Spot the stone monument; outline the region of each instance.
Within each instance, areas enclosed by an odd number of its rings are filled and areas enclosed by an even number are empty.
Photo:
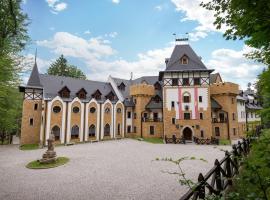
[[[39,160],[40,163],[45,164],[52,163],[56,161],[56,152],[54,150],[54,140],[55,142],[54,135],[52,134],[50,134],[48,141],[47,139],[48,144],[48,148],[46,152],[43,154],[42,159]]]

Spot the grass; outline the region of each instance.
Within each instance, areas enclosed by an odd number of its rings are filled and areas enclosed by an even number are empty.
[[[34,150],[39,149],[39,144],[24,144],[26,145],[21,145],[20,148],[20,150]]]
[[[226,139],[220,139],[219,141],[219,145],[231,145],[231,141]]]
[[[137,138],[137,140],[144,141],[149,143],[158,144],[163,144],[163,139],[161,138]]]
[[[65,157],[58,157],[56,161],[57,162],[46,164],[41,164],[39,161],[35,160],[37,161],[33,161],[27,164],[26,167],[30,169],[44,169],[57,167],[65,164],[69,161],[69,158]]]

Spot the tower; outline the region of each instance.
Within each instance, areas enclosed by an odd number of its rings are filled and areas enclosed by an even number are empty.
[[[163,105],[164,127],[164,135],[171,138],[174,134],[177,138],[182,137],[187,140],[193,140],[193,137],[211,138],[212,134],[211,117],[210,85],[210,73],[214,70],[207,69],[199,57],[188,44],[177,44],[174,49],[170,58],[165,60],[166,66],[166,70],[159,72],[159,80],[163,82]]]
[[[40,142],[41,138],[42,138],[40,134],[42,129],[41,128],[42,123],[43,119],[42,114],[43,107],[42,103],[43,95],[43,88],[41,82],[40,83],[39,73],[36,61],[36,56],[35,58],[35,62],[30,76],[26,86],[21,86],[19,87],[20,91],[24,93],[22,116],[21,136],[20,141],[21,144],[36,144]]]

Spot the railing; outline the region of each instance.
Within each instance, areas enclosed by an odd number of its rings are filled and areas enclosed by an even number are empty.
[[[233,150],[230,152],[226,151],[225,156],[221,161],[215,160],[215,166],[204,176],[200,173],[198,177],[198,182],[194,188],[189,190],[186,194],[181,197],[180,200],[186,200],[193,199],[191,200],[201,199],[205,199],[207,196],[209,194],[221,195],[221,192],[227,188],[232,185],[232,178],[239,173],[239,168],[241,164],[244,157],[249,153],[250,149],[250,143],[251,139],[250,138],[246,139],[243,139],[241,143],[239,140],[238,144],[232,146]],[[256,136],[260,135],[262,127],[256,128]]]
[[[212,144],[219,145],[219,139],[212,137],[210,138],[212,139],[206,138],[201,138],[193,137],[193,141],[197,144],[204,144],[208,145]]]
[[[181,144],[185,144],[186,142],[184,138],[183,137],[181,138],[176,138],[175,134],[174,136],[173,134],[172,138],[168,138],[165,134],[165,139],[164,137],[166,145],[168,143]]]
[[[226,119],[222,119],[212,118],[212,123],[226,123],[229,121],[225,118]]]
[[[163,119],[161,118],[142,118],[142,121],[145,122],[163,122]]]

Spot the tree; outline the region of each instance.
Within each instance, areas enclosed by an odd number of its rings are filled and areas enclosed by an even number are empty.
[[[201,7],[202,6],[209,10],[214,11],[215,15],[215,20],[214,24],[218,30],[223,27],[227,28],[223,36],[228,40],[230,39],[234,40],[239,39],[243,39],[248,46],[256,48],[253,52],[247,55],[249,57],[265,64],[268,65],[270,64],[270,20],[270,4],[269,0],[259,0],[261,1],[253,0],[248,1],[236,0],[214,0],[207,3],[201,3]]]
[[[86,79],[86,77],[84,73],[79,69],[76,66],[68,64],[67,60],[62,54],[55,62],[51,64],[51,65],[47,71],[48,74],[51,75],[65,76],[70,77],[82,79]]]
[[[261,1],[253,0],[246,1],[240,0],[214,0],[207,3],[201,3],[201,6],[205,7],[205,8],[214,12],[215,20],[214,24],[217,29],[221,29],[222,26],[226,28],[224,36],[227,40],[231,39],[234,40],[238,39],[245,40],[245,43],[249,46],[255,48],[255,50],[245,56],[259,62],[264,63],[268,67],[258,77],[258,81],[256,85],[257,92],[264,109],[260,112],[264,123],[269,123],[270,121],[270,68],[269,70],[270,62],[270,1],[268,0],[259,0]]]
[[[19,57],[20,59],[19,52],[23,50],[29,39],[27,32],[28,19],[26,14],[23,13],[20,7],[21,0],[7,0],[3,1],[0,1],[0,117],[0,137],[3,142],[6,136],[17,132],[19,125],[18,121],[19,121],[21,113],[21,103],[22,97],[17,88],[20,82],[19,75],[22,69],[20,66]]]

